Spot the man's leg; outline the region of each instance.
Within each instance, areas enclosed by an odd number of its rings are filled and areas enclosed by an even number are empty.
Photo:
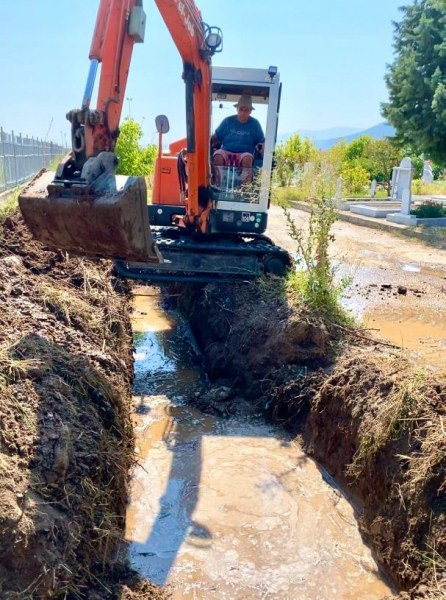
[[[220,187],[223,179],[222,174],[223,176],[223,168],[228,164],[226,152],[223,150],[217,150],[213,155],[212,162],[214,169],[214,183],[216,187]]]
[[[240,165],[242,169],[242,183],[244,184],[248,183],[252,181],[253,154],[247,153],[242,153],[240,156]]]

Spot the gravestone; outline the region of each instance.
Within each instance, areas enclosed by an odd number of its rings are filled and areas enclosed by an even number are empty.
[[[412,160],[408,157],[406,157],[401,160],[399,167],[394,167],[392,175],[392,186],[391,197],[397,199],[402,200],[404,190],[409,190],[411,194],[412,174],[413,169],[412,166]]]
[[[371,183],[370,192],[370,194],[371,198],[375,198],[376,196],[377,181],[374,178]]]
[[[423,183],[432,183],[433,179],[433,174],[430,161],[426,160],[424,163],[422,178]]]
[[[396,198],[401,200],[401,208],[399,213],[387,215],[386,219],[389,221],[401,224],[412,225],[416,225],[417,219],[415,216],[410,214],[412,194],[411,190],[412,178],[412,163],[410,158],[406,157],[402,159],[399,167],[395,167],[392,178],[393,186],[392,191],[392,195]]]
[[[402,194],[401,207],[400,213],[403,215],[409,216],[410,214],[411,198],[411,194],[409,190],[405,189]]]
[[[342,195],[343,181],[341,176],[340,175],[337,179],[336,185],[335,198],[336,200],[340,200],[342,197]]]

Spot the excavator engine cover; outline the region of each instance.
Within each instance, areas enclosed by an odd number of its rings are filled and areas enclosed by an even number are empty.
[[[19,205],[25,221],[34,237],[47,246],[62,249],[74,255],[161,263],[162,259],[158,249],[151,237],[147,205],[147,192],[144,178],[123,176],[108,174],[93,185],[55,179],[55,173],[44,170],[37,175],[19,196]]]

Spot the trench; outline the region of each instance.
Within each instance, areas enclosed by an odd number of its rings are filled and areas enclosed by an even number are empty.
[[[280,429],[259,418],[239,416],[224,419],[203,414],[190,405],[189,399],[201,391],[206,382],[188,326],[176,312],[160,309],[160,295],[154,288],[141,286],[134,290],[132,323],[135,365],[133,396],[137,462],[132,478],[125,533],[131,565],[144,577],[162,586],[168,585],[174,599],[212,598],[275,599],[382,599],[394,593],[361,538],[357,524],[357,511],[323,468],[304,453],[299,443]]]

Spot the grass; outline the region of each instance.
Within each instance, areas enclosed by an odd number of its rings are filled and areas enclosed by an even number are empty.
[[[363,473],[365,466],[371,462],[376,454],[390,442],[400,438],[406,434],[413,435],[419,424],[419,420],[422,416],[422,412],[428,401],[428,394],[426,386],[426,375],[424,371],[420,371],[400,382],[395,383],[387,395],[385,401],[380,404],[372,423],[367,423],[367,431],[361,435],[358,449],[351,464],[347,467],[347,474],[356,479]],[[427,468],[422,472],[426,474]]]
[[[13,215],[17,211],[18,205],[18,201],[19,191],[17,190],[12,193],[12,195],[7,197],[6,196],[6,200],[0,201],[0,225],[3,225],[5,221]]]
[[[36,359],[19,359],[13,356],[16,352],[16,345],[12,345],[7,348],[0,348],[0,388],[4,384],[10,384],[25,378],[28,376],[29,369],[39,367],[41,363]]]
[[[302,303],[310,309],[322,315],[333,323],[344,326],[353,326],[354,322],[351,316],[341,307],[340,300],[343,292],[350,281],[343,278],[339,283],[335,283],[335,271],[329,259],[328,252],[329,245],[335,240],[331,230],[332,226],[336,219],[336,211],[332,201],[322,197],[314,202],[310,215],[308,228],[306,232],[295,224],[288,209],[284,208],[290,236],[296,243],[297,264],[298,270],[289,274],[286,281],[286,290],[292,301]]]
[[[85,331],[96,331],[98,332],[102,330],[102,319],[93,308],[90,303],[74,295],[72,290],[66,290],[61,287],[53,287],[46,284],[41,284],[40,291],[44,305],[52,311],[61,321],[70,326],[74,325]]]
[[[440,195],[446,195],[446,181],[434,181],[431,183],[425,183],[420,179],[414,179],[412,185],[412,192],[417,195],[433,195],[431,196]]]

